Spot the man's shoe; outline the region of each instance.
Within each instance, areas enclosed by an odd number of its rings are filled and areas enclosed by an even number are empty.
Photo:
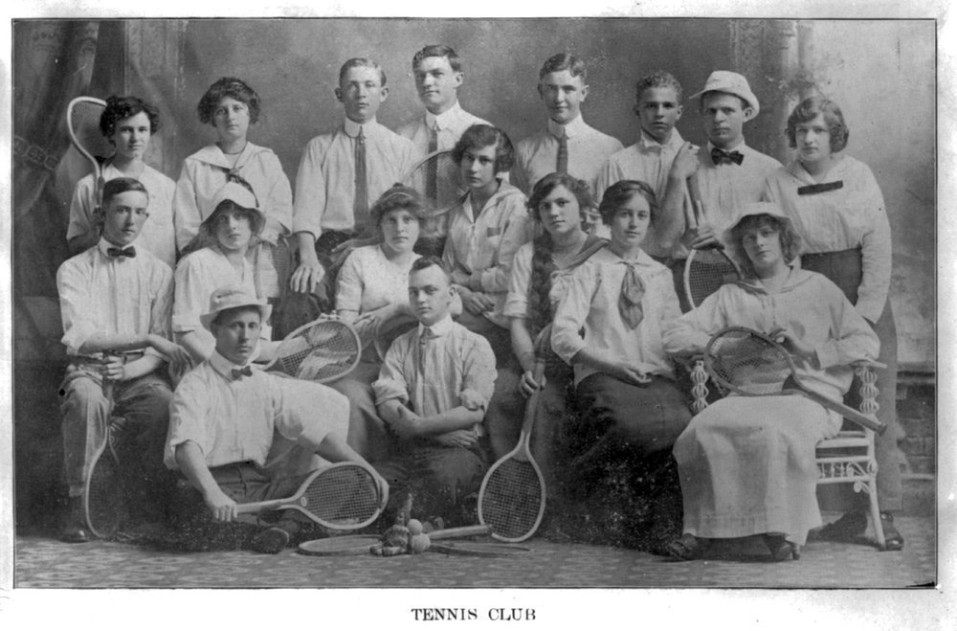
[[[882,527],[885,537],[885,551],[900,551],[904,546],[904,539],[893,523],[893,514],[888,512],[881,512],[880,516]]]
[[[846,513],[839,519],[809,533],[812,534],[814,539],[832,541],[837,541],[844,542],[853,541],[864,535],[867,528],[868,520],[866,512],[862,511],[854,511]]]
[[[92,537],[86,523],[83,507],[82,497],[70,497],[68,501],[68,506],[66,519],[60,533],[60,541],[67,543],[84,543],[90,541]]]

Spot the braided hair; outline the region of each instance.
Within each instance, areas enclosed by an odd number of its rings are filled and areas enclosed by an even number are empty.
[[[554,247],[552,236],[548,231],[540,228],[538,236],[533,239],[532,271],[528,291],[528,320],[529,330],[533,337],[553,320],[554,315],[549,297],[552,286],[552,278],[557,269],[552,256]],[[536,223],[541,224],[541,219],[538,207],[542,201],[558,187],[562,186],[574,195],[579,205],[581,218],[584,219],[584,211],[593,205],[591,194],[586,183],[565,173],[551,173],[537,182],[527,203],[530,214]]]

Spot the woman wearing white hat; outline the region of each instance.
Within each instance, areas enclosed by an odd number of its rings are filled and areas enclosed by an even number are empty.
[[[708,540],[763,535],[774,560],[796,559],[810,529],[822,523],[816,496],[815,444],[840,430],[841,416],[804,397],[788,395],[755,398],[730,395],[714,403],[696,416],[675,443],[674,453],[679,469],[684,507],[683,536],[668,546],[668,554],[683,561],[699,557]],[[822,275],[793,267],[801,242],[790,221],[774,203],[753,203],[742,208],[725,237],[745,271],[745,280],[725,285],[693,311],[682,316],[664,336],[665,349],[674,355],[700,353],[713,335],[726,326],[745,326],[774,336],[792,353],[800,378],[814,390],[837,401],[848,390],[853,374],[850,362],[877,357],[878,339],[838,288]]]

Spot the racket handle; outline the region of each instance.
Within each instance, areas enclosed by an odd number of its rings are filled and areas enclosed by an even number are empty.
[[[840,414],[845,418],[875,432],[879,435],[883,435],[887,428],[886,424],[874,418],[869,417],[841,403],[834,401],[827,397],[808,389],[802,389],[801,392],[808,398]]]
[[[438,530],[427,533],[429,536],[430,540],[444,539],[461,537],[478,536],[487,535],[491,533],[491,527],[484,525],[475,525]]]
[[[688,192],[691,198],[695,214],[696,223],[699,223],[703,217],[704,213],[704,206],[700,189],[697,171],[687,179]]]

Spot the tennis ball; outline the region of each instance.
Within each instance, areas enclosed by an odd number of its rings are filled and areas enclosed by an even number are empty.
[[[419,520],[415,519],[410,519],[406,525],[411,535],[418,535],[423,533],[423,524]]]
[[[428,535],[420,533],[412,536],[410,540],[410,548],[412,553],[417,554],[426,551],[430,546],[430,539]]]

